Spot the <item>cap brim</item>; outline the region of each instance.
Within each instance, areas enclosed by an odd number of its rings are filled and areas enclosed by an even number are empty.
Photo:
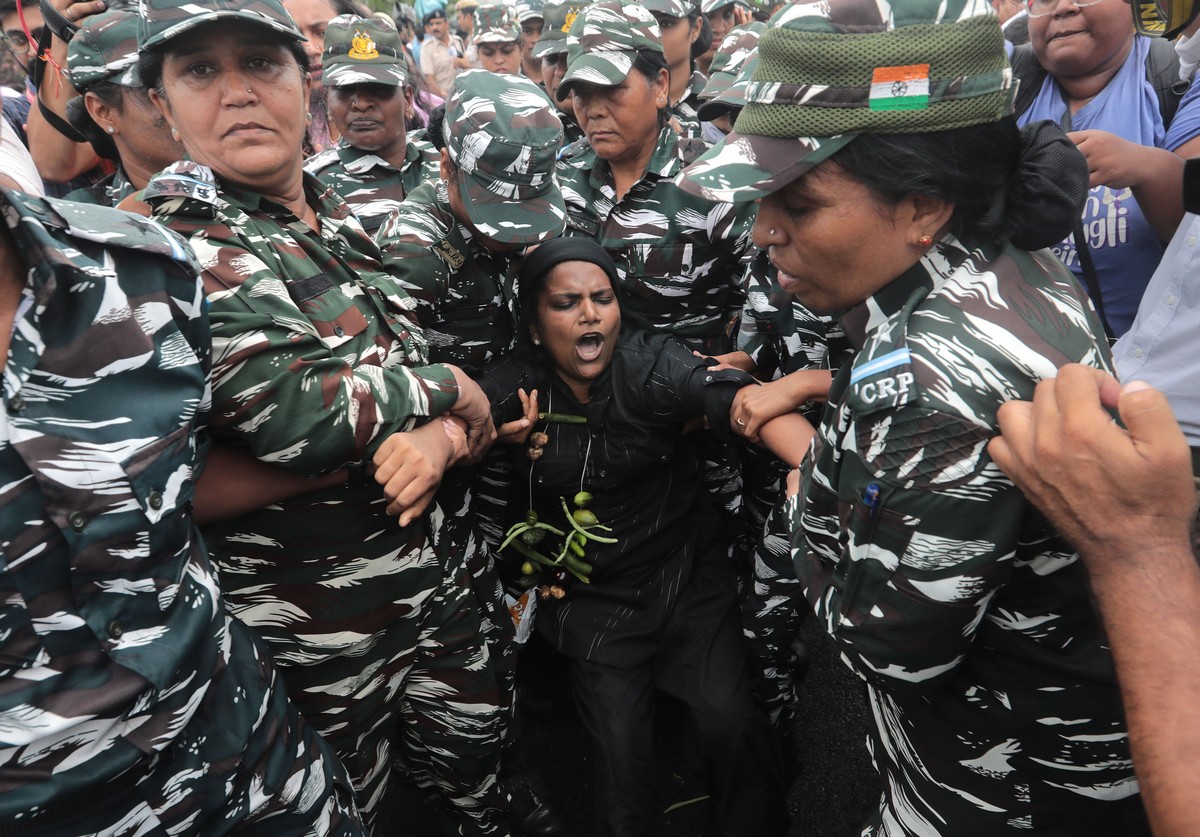
[[[402,88],[407,82],[406,69],[397,64],[377,64],[373,65],[361,64],[336,64],[332,66],[326,64],[323,69],[323,84],[328,88],[337,88],[366,83],[380,84]]]
[[[565,202],[556,182],[551,176],[541,194],[509,199],[493,192],[463,172],[458,179],[460,195],[472,226],[482,234],[500,243],[514,245],[531,245],[560,236],[566,227],[566,211]]]
[[[780,189],[835,153],[855,138],[857,134],[847,134],[831,137],[777,138],[733,132],[686,168],[676,180],[684,191],[713,200],[729,202],[741,202],[762,197]]]
[[[217,9],[205,11],[171,25],[139,45],[140,50],[158,49],[164,44],[198,27],[209,23],[226,20],[237,20],[265,27],[296,41],[307,40],[298,30],[266,15],[242,9]]]
[[[550,55],[554,55],[568,52],[566,37],[554,39],[540,39],[531,50],[531,57],[538,59]]]
[[[556,97],[560,102],[564,101],[572,86],[578,83],[587,83],[605,87],[613,87],[621,84],[628,75],[633,66],[635,53],[618,51],[581,54],[571,63],[567,72],[557,88]]]

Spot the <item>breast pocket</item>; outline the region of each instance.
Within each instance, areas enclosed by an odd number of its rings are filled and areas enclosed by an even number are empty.
[[[49,657],[32,623],[27,602],[7,569],[7,555],[0,557],[0,680],[4,680],[18,672],[47,662]]]
[[[335,282],[326,274],[321,273],[309,277],[288,281],[287,286],[293,301],[313,325],[322,341],[330,348],[339,346],[361,333],[367,328],[367,320],[351,299],[341,291]]]

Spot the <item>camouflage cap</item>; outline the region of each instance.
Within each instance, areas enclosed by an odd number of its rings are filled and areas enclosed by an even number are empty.
[[[257,23],[296,41],[306,40],[279,0],[201,0],[195,3],[184,0],[140,0],[139,49],[150,50],[159,48],[168,41],[188,32],[200,25],[220,20],[234,20],[246,23]]]
[[[567,71],[557,89],[556,97],[563,102],[575,83],[588,83],[606,87],[620,85],[631,70],[638,50],[662,53],[661,31],[656,21],[644,6],[619,0],[602,0],[584,8],[576,17],[569,30],[567,41],[568,62]]]
[[[711,14],[726,6],[735,5],[747,6],[743,0],[702,0],[700,7],[701,14]]]
[[[544,18],[544,12],[545,0],[516,0],[515,7],[516,16],[519,23],[523,23],[528,20],[536,18]]]
[[[474,11],[474,21],[473,40],[474,44],[495,43],[506,43],[520,41],[521,31],[514,9],[505,2],[490,2],[478,6]]]
[[[452,96],[446,106],[443,133],[448,154],[463,176],[457,181],[462,201],[472,225],[481,233],[501,243],[530,245],[560,235],[565,227],[566,209],[555,176],[555,166],[563,138],[562,126],[555,109],[542,90],[527,78],[475,69],[458,74]]]
[[[735,27],[724,39],[714,56],[710,68],[708,81],[698,97],[705,102],[698,109],[698,116],[705,121],[709,121],[742,108],[745,104],[745,89],[758,62],[758,44],[760,36],[767,26],[756,21]]]
[[[139,19],[136,6],[110,9],[88,16],[82,26],[69,43],[67,55],[67,72],[72,86],[82,94],[101,82],[107,81],[126,87],[141,87],[137,71]]]
[[[546,4],[543,11],[544,19],[543,31],[531,53],[532,57],[538,59],[548,56],[567,53],[567,35],[575,19],[586,4],[579,0]]]
[[[699,11],[694,0],[643,0],[642,5],[653,14],[661,14],[678,19]]]
[[[356,15],[341,15],[330,21],[325,34],[325,47],[322,61],[325,87],[335,88],[364,83],[376,83],[396,87],[403,87],[408,82],[408,70],[403,51],[402,39],[393,22],[375,18],[362,18]]]
[[[759,39],[759,61],[745,90],[745,101],[732,134],[681,173],[683,189],[717,200],[745,200],[763,196],[787,184],[862,133],[924,133],[995,122],[1011,112],[1014,87],[1002,35],[987,0],[823,0],[817,3],[787,6],[774,17]]]

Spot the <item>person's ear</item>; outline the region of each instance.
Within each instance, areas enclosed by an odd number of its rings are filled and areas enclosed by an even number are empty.
[[[114,134],[116,130],[114,124],[114,117],[117,111],[102,100],[94,93],[90,91],[84,94],[84,105],[91,119],[104,131],[109,134]]]
[[[405,101],[404,113],[406,118],[412,118],[415,112],[414,107],[413,93],[412,88],[407,86],[403,88],[403,94]]]
[[[181,142],[180,137],[173,116],[172,110],[168,99],[154,88],[148,88],[146,91],[150,100],[166,121],[169,127],[172,138],[177,142]]]
[[[926,247],[940,236],[943,229],[950,223],[955,207],[955,203],[942,198],[926,195],[910,194],[898,204],[897,222],[905,225],[908,244],[919,247]]]
[[[441,179],[449,184],[452,180],[453,168],[453,164],[450,158],[449,152],[445,147],[440,150],[439,170]]]

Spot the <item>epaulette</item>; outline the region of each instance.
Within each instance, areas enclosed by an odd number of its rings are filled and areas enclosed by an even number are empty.
[[[681,138],[677,140],[677,152],[681,160],[685,166],[691,164],[709,150],[711,146],[704,140],[700,138]]]
[[[212,171],[208,167],[189,161],[181,161],[172,164],[153,177],[143,191],[142,200],[154,208],[156,215],[166,211],[170,214],[209,218],[216,217],[219,200],[217,183]]]
[[[9,195],[13,201],[19,201],[26,214],[33,217],[48,229],[60,230],[70,237],[109,246],[157,254],[189,266],[193,273],[198,273],[200,268],[193,252],[184,239],[157,221],[132,213],[104,206],[51,198],[39,198],[14,192]]]

